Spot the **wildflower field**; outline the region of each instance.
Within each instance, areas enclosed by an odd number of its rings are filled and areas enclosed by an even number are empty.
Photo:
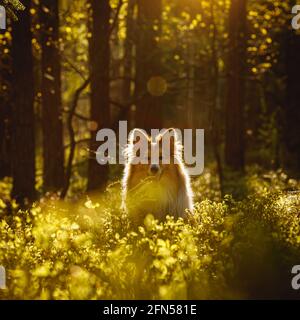
[[[80,199],[61,202],[53,196],[46,197],[35,203],[28,210],[19,210],[15,204],[0,200],[0,264],[7,268],[7,288],[0,291],[0,299],[229,299],[270,298],[296,298],[300,295],[291,288],[291,269],[296,264],[300,264],[300,194],[296,192],[300,182],[288,178],[283,172],[269,172],[262,175],[249,172],[243,184],[247,186],[247,194],[240,202],[227,195],[221,200],[211,173],[207,172],[193,182],[196,204],[194,213],[185,220],[175,220],[170,215],[164,222],[155,221],[150,211],[141,226],[132,226],[129,218],[120,209],[120,186],[117,182],[108,187],[104,195],[91,197],[84,196]],[[7,183],[0,183],[2,199],[8,195]]]

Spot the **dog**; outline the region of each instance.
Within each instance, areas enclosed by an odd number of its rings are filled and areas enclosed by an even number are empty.
[[[156,219],[160,220],[164,219],[167,215],[172,215],[176,218],[180,217],[184,218],[188,212],[192,212],[193,208],[193,195],[189,176],[183,162],[182,155],[183,146],[178,137],[175,129],[168,129],[159,134],[153,139],[144,131],[140,129],[135,129],[130,133],[128,144],[124,152],[125,158],[125,166],[122,184],[122,206],[139,226],[143,221],[147,214],[152,214]],[[169,157],[170,161],[164,162],[165,156]],[[144,141],[144,148],[140,147]],[[141,138],[137,141],[137,135]]]

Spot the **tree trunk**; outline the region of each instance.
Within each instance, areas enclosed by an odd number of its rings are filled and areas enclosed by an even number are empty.
[[[126,105],[131,98],[131,90],[132,68],[133,67],[132,60],[133,55],[134,31],[134,11],[136,0],[129,0],[128,3],[127,13],[126,20],[126,37],[124,47],[124,70],[123,89],[122,87],[123,95],[123,101]]]
[[[210,135],[213,153],[215,158],[217,171],[219,179],[220,191],[221,197],[225,196],[224,195],[224,175],[222,162],[220,149],[222,141],[221,136],[222,122],[221,117],[222,111],[220,100],[220,73],[218,61],[219,61],[218,48],[218,36],[217,23],[215,13],[215,3],[212,1],[210,5],[211,18],[212,34],[211,53],[212,51],[211,60],[211,73],[212,82],[211,80],[212,94],[212,103],[210,117]]]
[[[10,147],[11,141],[10,136],[11,132],[10,127],[11,114],[10,110],[10,106],[7,101],[4,97],[1,97],[0,100],[0,179],[9,176],[11,176],[11,156]]]
[[[11,123],[12,109],[11,102],[12,97],[11,90],[11,85],[12,81],[11,76],[11,58],[10,54],[3,54],[3,57],[1,57],[0,68],[1,75],[0,82],[0,88],[2,88],[0,96],[0,179],[11,175]],[[5,46],[2,44],[1,52],[6,47],[10,49],[10,46]]]
[[[137,99],[136,126],[144,129],[148,131],[153,128],[162,128],[163,124],[163,111],[162,96],[164,93],[163,85],[164,86],[162,74],[161,57],[160,51],[157,39],[160,35],[161,29],[161,23],[162,1],[158,0],[149,1],[147,0],[138,0],[138,19],[137,23],[138,29],[136,49],[136,72],[135,95]],[[152,89],[149,90],[149,85]]]
[[[131,87],[133,75],[133,59],[134,37],[134,12],[136,0],[128,0],[127,14],[126,19],[126,37],[124,45],[124,67],[123,78],[124,76],[122,87],[122,102],[127,105],[132,99],[132,92]],[[119,120],[129,120],[128,128],[133,128],[132,113],[130,109],[127,113],[125,118]]]
[[[13,22],[12,33],[12,48],[13,82],[13,99],[12,126],[12,162],[13,184],[12,195],[19,203],[23,204],[26,197],[30,200],[34,199],[35,195],[35,140],[34,117],[34,88],[33,61],[31,41],[32,37],[31,31],[30,4],[30,0],[22,1],[26,8],[19,16],[19,21]]]
[[[42,81],[41,85],[42,97],[42,121],[43,143],[43,175],[44,191],[50,191],[60,190],[63,186],[64,178],[64,158],[63,135],[61,89],[61,61],[59,45],[59,11],[58,0],[41,0],[40,6],[42,29],[41,43],[42,47]]]
[[[110,7],[109,0],[89,0],[91,15],[91,22],[90,26],[91,36],[89,46],[90,74],[91,74],[91,120],[93,124],[93,129],[91,133],[90,152],[92,153],[88,165],[88,190],[102,189],[107,183],[109,171],[108,165],[101,165],[97,163],[95,153],[99,144],[96,141],[96,132],[102,128],[109,128],[111,124],[110,108],[109,85],[110,44],[109,43],[110,33],[109,22],[111,9]]]
[[[5,97],[0,97],[0,179],[11,175],[10,156],[10,142],[9,131],[10,112]]]
[[[188,78],[187,85],[186,108],[186,128],[194,129],[194,114],[195,92],[195,60],[194,62],[195,56],[195,45],[194,41],[191,36],[190,36],[187,43],[187,56],[186,54],[188,64],[187,67],[187,72]]]
[[[300,175],[300,113],[299,103],[300,83],[299,79],[300,61],[300,36],[293,30],[287,30],[285,37],[285,54],[286,76],[286,98],[283,113],[283,151],[283,164],[290,174],[299,177]]]
[[[226,113],[226,125],[225,148],[225,161],[227,166],[236,171],[243,171],[244,167],[244,129],[243,125],[244,109],[245,73],[246,53],[246,22],[247,12],[246,10],[247,0],[231,0],[231,4],[229,16],[229,44],[228,67]]]

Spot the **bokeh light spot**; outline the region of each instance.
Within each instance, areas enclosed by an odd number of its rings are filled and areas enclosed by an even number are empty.
[[[150,94],[157,97],[162,96],[166,93],[168,85],[167,86],[167,82],[163,77],[159,76],[155,76],[150,78],[147,84],[147,89]]]

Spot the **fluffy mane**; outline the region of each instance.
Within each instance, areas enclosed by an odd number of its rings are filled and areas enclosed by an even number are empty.
[[[126,202],[128,191],[128,183],[130,176],[132,173],[133,161],[136,156],[135,142],[138,134],[140,138],[144,138],[148,143],[155,144],[162,143],[165,134],[169,134],[170,149],[172,150],[172,157],[174,158],[179,184],[177,194],[172,193],[167,186],[164,185],[164,190],[166,194],[170,194],[168,202],[169,202],[169,210],[173,205],[172,209],[176,211],[176,216],[183,216],[186,209],[192,211],[193,207],[193,193],[191,188],[190,179],[184,164],[182,156],[183,152],[183,146],[175,128],[165,129],[154,138],[149,137],[145,131],[140,129],[135,129],[130,133],[127,145],[123,152],[125,160],[125,165],[122,183],[122,208],[126,210],[127,209]],[[175,204],[177,208],[173,208]]]

